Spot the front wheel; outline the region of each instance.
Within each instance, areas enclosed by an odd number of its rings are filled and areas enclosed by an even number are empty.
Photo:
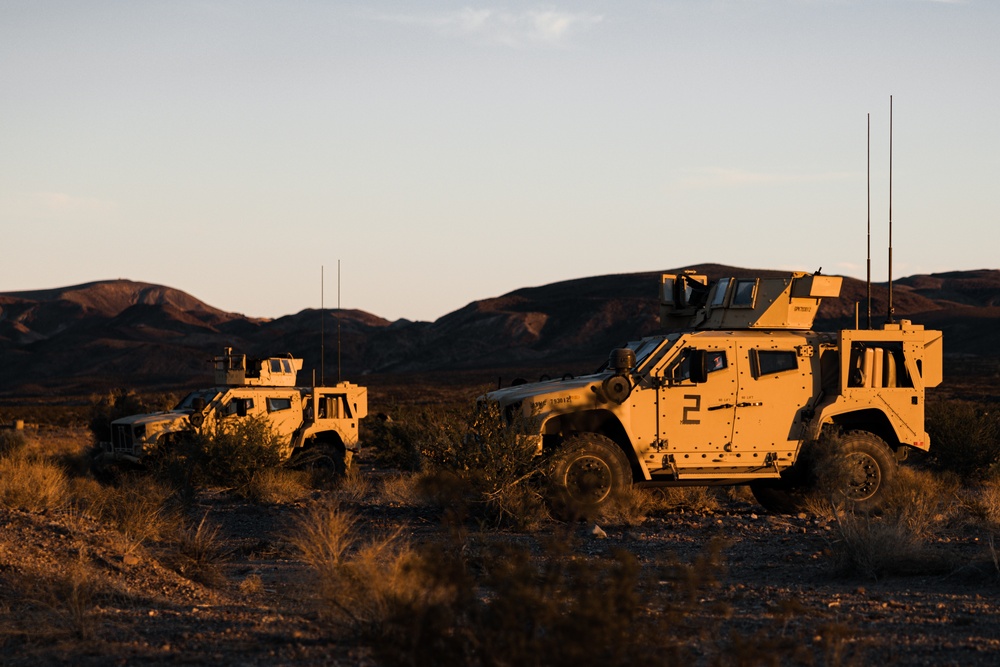
[[[584,433],[568,439],[559,452],[555,455],[549,470],[549,477],[558,506],[558,513],[567,516],[587,516],[598,512],[616,500],[626,486],[631,485],[631,470],[626,457],[619,446],[608,438],[594,433]]]

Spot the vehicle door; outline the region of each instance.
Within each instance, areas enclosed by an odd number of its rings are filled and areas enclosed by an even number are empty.
[[[222,426],[234,424],[241,420],[258,415],[262,412],[259,397],[254,393],[237,389],[229,392],[222,400],[218,412],[218,417]]]
[[[741,377],[736,404],[733,446],[736,451],[749,452],[774,452],[794,450],[803,436],[804,423],[803,410],[808,407],[817,390],[812,365],[811,347],[800,341],[775,342],[771,341],[740,341],[737,362]]]
[[[735,363],[735,345],[732,341],[718,338],[701,340],[695,338],[664,368],[658,391],[659,433],[661,446],[674,455],[679,466],[696,466],[716,452],[726,450],[731,443],[735,406],[738,388],[738,375]],[[702,372],[691,366],[701,363],[703,358],[705,366]]]
[[[295,390],[290,391],[281,391],[269,392],[264,399],[264,407],[269,421],[275,433],[281,436],[286,443],[291,435],[302,424],[302,414],[301,395]]]

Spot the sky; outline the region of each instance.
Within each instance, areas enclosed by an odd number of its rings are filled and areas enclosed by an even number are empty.
[[[121,278],[176,287],[218,308],[255,317],[277,317],[320,306],[361,309],[388,319],[433,320],[471,302],[527,287],[587,276],[661,270],[701,263],[833,273],[865,278],[870,206],[873,279],[887,279],[891,98],[893,276],[1000,267],[1000,41],[1000,3],[995,0],[627,0],[356,2],[325,0],[0,0],[0,292],[43,289]]]

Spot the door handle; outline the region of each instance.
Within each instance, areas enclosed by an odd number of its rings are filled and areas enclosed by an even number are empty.
[[[741,402],[743,403],[738,403],[736,407],[754,407],[761,406],[764,404],[761,402]]]
[[[735,407],[731,404],[724,404],[720,405],[714,406],[706,408],[709,411],[713,411],[715,410],[732,408]]]

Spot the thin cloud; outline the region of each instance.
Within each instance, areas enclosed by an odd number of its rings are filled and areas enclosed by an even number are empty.
[[[764,172],[718,168],[708,168],[688,172],[683,175],[670,186],[675,189],[686,190],[737,187],[752,185],[769,185],[793,183],[810,183],[840,181],[855,178],[858,174],[851,172],[831,172],[815,174]]]
[[[115,202],[94,197],[83,197],[54,192],[36,192],[0,198],[0,217],[15,219],[38,220],[43,219],[59,219],[63,220],[90,219],[96,216],[105,216],[111,214],[118,208]]]
[[[379,20],[422,26],[435,30],[441,34],[516,48],[530,46],[565,47],[575,35],[603,21],[602,15],[561,11],[552,9],[535,9],[515,13],[504,10],[466,7],[455,12],[428,16],[410,15],[379,16]]]

